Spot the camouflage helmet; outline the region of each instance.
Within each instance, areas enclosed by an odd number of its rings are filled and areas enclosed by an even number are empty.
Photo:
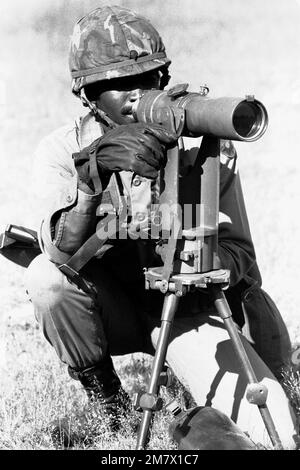
[[[128,9],[118,6],[105,6],[94,10],[81,19],[76,23],[71,41],[69,64],[72,77],[72,90],[75,94],[79,94],[81,89],[87,85],[118,77],[126,77],[143,73],[153,70],[167,69],[171,62],[166,55],[164,45],[160,36],[156,30],[147,19]]]

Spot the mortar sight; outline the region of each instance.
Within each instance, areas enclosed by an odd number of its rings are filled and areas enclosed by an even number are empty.
[[[137,122],[141,122],[161,124],[176,131],[178,135],[194,137],[205,135],[213,135],[222,138],[249,142],[258,140],[266,131],[268,124],[268,114],[263,104],[251,95],[244,98],[234,97],[209,98],[198,93],[191,93],[186,91],[186,84],[174,87],[168,91],[151,90],[143,94],[140,99],[133,104],[132,112]]]

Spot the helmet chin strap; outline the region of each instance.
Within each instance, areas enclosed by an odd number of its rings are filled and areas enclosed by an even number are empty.
[[[112,129],[118,127],[118,124],[113,121],[106,113],[97,107],[95,103],[90,101],[86,96],[84,89],[83,87],[80,91],[80,98],[83,105],[83,106],[88,107],[96,119],[106,126],[110,129]]]

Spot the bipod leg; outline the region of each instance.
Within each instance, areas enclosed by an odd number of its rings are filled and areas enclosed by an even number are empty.
[[[249,383],[247,393],[246,395],[249,402],[257,405],[272,443],[275,448],[283,450],[283,447],[273,421],[269,410],[266,404],[267,394],[268,392],[266,387],[258,381],[238,332],[237,328],[232,318],[232,314],[224,293],[220,285],[215,284],[210,287],[214,297],[214,303],[217,310],[224,323],[225,326],[232,341],[233,346],[242,368],[247,377]]]
[[[160,385],[159,382],[160,375],[165,362],[166,355],[174,316],[178,306],[179,297],[172,293],[167,292],[165,296],[161,319],[161,327],[155,354],[153,362],[150,381],[147,393],[143,394],[140,398],[140,406],[143,410],[143,414],[139,430],[136,449],[139,450],[144,450],[148,437],[149,429],[151,423],[152,413],[160,408],[157,404]]]

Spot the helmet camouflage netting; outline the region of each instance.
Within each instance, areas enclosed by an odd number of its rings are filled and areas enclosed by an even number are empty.
[[[146,18],[138,15],[134,12],[119,6],[106,6],[94,10],[78,21],[75,26],[71,40],[69,63],[72,79],[72,90],[75,94],[79,94],[80,90],[87,85],[101,81],[119,77],[126,77],[139,74],[158,69],[167,68],[171,62],[166,56],[164,44],[159,34]]]

